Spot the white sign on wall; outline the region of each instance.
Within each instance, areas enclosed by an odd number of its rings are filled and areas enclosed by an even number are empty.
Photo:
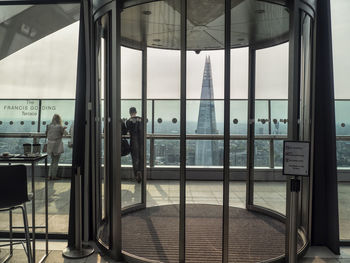
[[[283,150],[283,175],[304,176],[309,176],[310,160],[310,142],[300,141],[284,141]]]

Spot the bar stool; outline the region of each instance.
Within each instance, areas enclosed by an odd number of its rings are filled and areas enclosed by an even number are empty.
[[[3,262],[5,262],[11,258],[13,253],[12,227],[12,211],[15,209],[22,209],[24,227],[25,233],[25,238],[26,248],[23,241],[22,244],[28,259],[28,263],[33,263],[30,240],[28,223],[26,206],[26,202],[30,201],[32,195],[30,193],[28,196],[27,185],[27,180],[26,167],[23,165],[10,165],[8,166],[0,166],[0,211],[10,211],[10,243],[0,245],[0,247],[6,246],[10,246],[10,253]]]

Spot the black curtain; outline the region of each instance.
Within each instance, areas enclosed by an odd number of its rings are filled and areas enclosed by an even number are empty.
[[[79,36],[78,53],[77,74],[75,107],[74,128],[73,146],[72,169],[70,199],[69,224],[68,235],[68,247],[74,247],[75,241],[75,176],[77,172],[77,167],[80,167],[82,178],[84,175],[85,139],[86,117],[86,88],[87,84],[86,77],[86,67],[87,63],[86,54],[85,37],[84,14],[84,1],[81,1],[80,14]]]
[[[339,254],[339,232],[338,209],[337,174],[336,149],[335,116],[334,91],[333,70],[332,45],[331,24],[330,4],[329,0],[319,0],[317,7],[316,52],[315,85],[315,102],[314,135],[314,178],[313,182],[312,227],[311,239],[312,245],[318,245],[327,246],[334,254]]]

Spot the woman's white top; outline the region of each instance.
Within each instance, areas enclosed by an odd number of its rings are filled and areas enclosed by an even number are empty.
[[[47,153],[57,155],[63,153],[64,151],[62,139],[63,136],[66,132],[63,126],[62,126],[58,124],[53,124],[51,123],[47,128]]]

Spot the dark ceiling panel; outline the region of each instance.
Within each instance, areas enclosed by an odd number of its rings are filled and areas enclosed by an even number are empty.
[[[0,60],[42,38],[79,20],[80,8],[80,4],[61,4],[53,5],[38,5],[32,6],[4,21],[0,25],[0,38],[3,39],[0,48]],[[2,6],[1,8],[6,8],[6,6]]]
[[[180,49],[180,1],[171,0],[148,2],[127,8],[123,9],[121,22],[122,34],[122,41],[123,45],[135,48],[140,48],[146,44],[150,47],[169,49]],[[289,24],[289,14],[287,8],[282,4],[286,1],[278,0],[278,4],[264,1],[258,0],[232,0],[231,23],[231,44],[232,48],[241,47],[250,45],[256,48],[282,43],[288,40]],[[188,16],[187,25],[187,48],[190,50],[205,50],[222,49],[224,46],[224,0],[188,0],[187,12]]]

